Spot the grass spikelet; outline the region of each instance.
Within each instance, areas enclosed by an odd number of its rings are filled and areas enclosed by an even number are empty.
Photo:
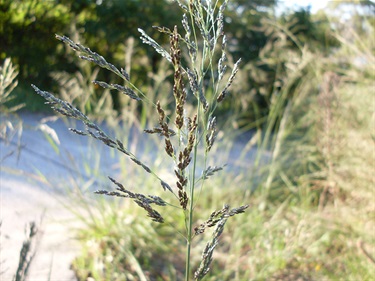
[[[175,135],[174,131],[169,129],[168,125],[165,121],[165,113],[161,106],[159,100],[156,105],[158,114],[159,114],[159,123],[161,127],[160,134],[164,136],[165,138],[165,150],[167,154],[171,157],[174,157],[174,149],[170,139],[171,133],[170,134],[171,130]],[[153,132],[151,131],[153,130],[149,131],[147,132]]]
[[[214,118],[210,118],[210,119],[208,122],[207,130],[206,135],[206,152],[209,152],[211,149],[215,141],[216,137],[216,117],[212,117]]]
[[[181,64],[181,52],[179,44],[179,35],[177,29],[175,25],[173,33],[170,37],[170,46],[171,44],[170,52],[172,60],[172,63],[174,67],[174,80],[173,91],[176,103],[176,116],[175,123],[176,127],[180,130],[183,126],[184,120],[184,107],[186,100],[186,91],[184,86],[183,79]]]
[[[127,87],[122,86],[117,84],[108,84],[104,82],[100,81],[93,81],[93,84],[101,86],[102,88],[109,89],[114,89],[119,91],[119,92],[123,93],[133,99],[139,101],[141,100],[135,92],[131,89]]]
[[[171,63],[172,59],[169,53],[163,48],[154,40],[143,31],[142,29],[138,28],[138,30],[141,34],[141,38],[142,42],[153,47],[161,56],[165,58],[169,61],[170,61]]]
[[[229,87],[231,86],[239,69],[239,65],[241,61],[241,59],[239,59],[235,64],[234,66],[231,74],[226,85],[217,98],[217,102],[219,103],[223,101],[226,96],[227,96]]]
[[[202,173],[202,177],[200,178],[204,179],[208,179],[211,176],[215,174],[217,172],[222,170],[225,165],[221,167],[213,166],[215,167],[208,166]]]
[[[231,211],[229,205],[224,205],[224,206],[221,210],[212,212],[208,220],[198,226],[194,228],[195,232],[195,236],[203,233],[207,227],[212,227],[216,225],[217,223],[225,218],[228,218],[237,214],[243,213],[249,206],[250,205],[247,205],[241,206],[237,208],[233,208]]]
[[[223,218],[218,223],[214,233],[211,241],[207,243],[207,244],[202,254],[202,259],[199,267],[194,274],[195,281],[196,280],[202,280],[203,277],[209,272],[211,263],[213,258],[212,257],[214,250],[218,244],[219,237],[220,237],[224,229],[227,219]]]

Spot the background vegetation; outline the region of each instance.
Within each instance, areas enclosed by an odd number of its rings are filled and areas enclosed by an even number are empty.
[[[230,97],[220,111],[230,128],[253,132],[244,136],[240,152],[234,157],[230,150],[236,145],[232,138],[222,143],[221,156],[231,155],[230,163],[240,168],[212,178],[210,184],[219,189],[214,195],[200,194],[208,213],[225,199],[230,204],[240,197],[251,204],[248,215],[234,218],[220,243],[213,270],[221,274],[208,276],[206,280],[331,280],[372,280],[375,266],[374,169],[374,126],[375,48],[373,35],[375,24],[373,1],[331,2],[331,12],[313,14],[307,9],[276,14],[276,1],[252,1],[232,0],[227,15],[226,33],[232,40],[230,62],[243,57],[242,68]],[[171,102],[171,73],[151,48],[141,45],[137,28],[141,28],[158,40],[167,44],[168,39],[152,29],[152,25],[172,27],[178,21],[180,13],[178,6],[167,1],[68,1],[6,0],[0,3],[0,56],[2,61],[9,56],[19,67],[19,82],[10,105],[24,102],[28,110],[41,110],[42,104],[28,86],[33,83],[55,92],[77,105],[83,112],[101,120],[141,127],[154,118],[148,108],[143,108],[116,95],[96,88],[90,82],[103,74],[102,80],[116,82],[115,78],[86,63],[80,62],[53,38],[55,33],[64,33],[92,48],[114,64],[128,69],[134,81],[153,99]],[[183,270],[182,257],[172,229],[156,227],[144,219],[128,203],[121,201],[103,202],[84,196],[76,189],[69,204],[84,204],[88,216],[77,214],[87,227],[78,232],[84,249],[73,265],[79,281],[92,277],[96,280],[177,280]],[[137,173],[121,161],[120,175],[124,178]],[[134,181],[148,189],[153,183]],[[255,147],[256,151],[250,161],[247,155]],[[238,136],[236,132],[224,131],[225,135]],[[157,166],[163,160],[151,159]],[[200,248],[195,256],[199,259]]]

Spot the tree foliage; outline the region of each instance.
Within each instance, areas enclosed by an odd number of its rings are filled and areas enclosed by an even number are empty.
[[[140,40],[125,41],[129,38],[138,38],[140,35],[137,29],[141,28],[167,48],[169,37],[155,30],[150,26],[164,26],[172,30],[179,17],[181,10],[173,0],[131,0],[127,1],[111,0],[52,0],[48,1],[32,0],[3,0],[0,5],[0,60],[11,57],[13,62],[19,65],[19,80],[24,89],[28,89],[31,82],[36,83],[56,92],[62,85],[50,77],[61,77],[61,75],[50,75],[58,69],[67,74],[73,74],[83,69],[78,61],[66,55],[67,49],[55,40],[54,34],[65,34],[77,41],[89,46],[115,64],[121,67],[130,68],[133,81],[145,87],[149,83],[153,83],[150,73],[156,73],[161,59],[149,46],[137,47],[142,44]],[[330,31],[334,27],[324,14],[311,15],[309,8],[276,15],[275,8],[278,0],[231,0],[228,5],[227,13],[224,20],[231,23],[225,26],[225,32],[233,44],[229,46],[232,56],[227,59],[234,61],[242,57],[241,85],[232,90],[239,95],[226,103],[238,102],[237,110],[245,113],[246,121],[257,118],[266,113],[273,93],[280,87],[287,70],[285,66],[289,57],[294,53],[298,54],[306,45],[311,51],[327,53],[331,52],[337,44]],[[96,78],[111,81],[116,78],[110,74],[99,72]],[[374,5],[372,1],[362,1],[359,5],[373,12]],[[247,115],[251,104],[256,104],[259,110],[256,116]],[[336,5],[357,5],[355,1],[349,2],[339,1]],[[23,101],[28,95],[28,90],[23,90],[19,95]],[[120,107],[122,102],[114,96],[115,106]],[[373,18],[365,24],[374,24]],[[362,20],[362,29],[366,28]],[[94,72],[88,68],[87,73]]]

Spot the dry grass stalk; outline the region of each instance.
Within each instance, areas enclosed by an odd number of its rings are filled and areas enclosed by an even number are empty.
[[[318,142],[318,148],[320,148],[323,158],[327,167],[327,177],[322,191],[320,195],[319,202],[319,209],[322,210],[327,201],[327,197],[330,193],[333,197],[337,193],[335,189],[335,183],[333,179],[334,167],[333,158],[332,160],[334,141],[334,137],[332,134],[334,131],[333,125],[334,121],[334,111],[337,106],[336,88],[339,84],[340,80],[338,75],[332,72],[326,72],[323,77],[323,83],[318,98],[318,102],[322,110],[322,114],[320,119],[321,125],[321,136]]]
[[[29,272],[30,266],[35,256],[36,252],[36,246],[38,238],[38,229],[35,223],[33,222],[32,222],[25,228],[26,232],[26,239],[23,243],[20,253],[19,262],[18,261],[18,266],[14,279],[16,281],[22,281],[26,280]]]

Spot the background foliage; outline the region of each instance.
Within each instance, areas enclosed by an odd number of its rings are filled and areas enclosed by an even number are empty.
[[[75,1],[3,0],[0,5],[0,38],[0,59],[11,57],[13,62],[19,66],[19,78],[20,84],[17,90],[17,102],[24,101],[29,110],[41,109],[41,100],[30,95],[30,83],[36,83],[56,92],[61,88],[61,76],[52,76],[57,71],[73,76],[82,69],[78,60],[72,56],[67,56],[68,50],[54,39],[54,34],[64,34],[89,46],[113,63],[131,69],[132,80],[144,87],[153,86],[158,83],[151,75],[157,71],[161,60],[160,56],[147,47],[139,48],[140,43],[137,27],[141,28],[161,43],[167,43],[169,39],[151,28],[154,26],[165,26],[171,29],[179,20],[180,7],[169,0],[125,1],[111,0],[103,1],[83,0]],[[266,61],[262,58],[267,51],[268,58],[273,54],[275,59],[281,58],[273,52],[298,49],[309,40],[309,45],[317,49],[329,50],[336,43],[327,35],[330,29],[327,19],[323,16],[314,20],[308,10],[286,12],[280,16],[275,16],[276,1],[251,1],[235,0],[230,2],[226,19],[228,23],[225,32],[230,39],[235,38],[231,47],[232,60],[243,59],[244,74],[238,91],[223,112],[227,112],[229,105],[235,101],[237,113],[246,112],[243,117],[246,123],[257,118],[248,108],[254,102],[258,108],[261,115],[267,115],[272,90],[279,86],[285,69],[280,63],[280,59],[276,61]],[[117,95],[112,93],[113,109],[120,110],[129,106]],[[105,81],[117,79],[104,72],[96,74]],[[294,36],[279,35],[285,28]],[[95,91],[90,94],[100,95],[100,91]],[[88,104],[86,110],[92,107]],[[233,115],[233,110],[227,115]],[[164,77],[167,81],[171,77]]]

